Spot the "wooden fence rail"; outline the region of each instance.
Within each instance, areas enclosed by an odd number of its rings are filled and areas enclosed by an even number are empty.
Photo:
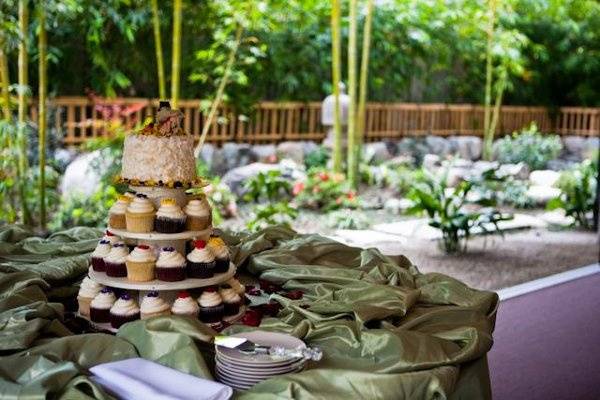
[[[273,143],[291,140],[323,140],[326,129],[321,124],[321,102],[261,102],[247,115],[236,114],[232,109],[223,106],[219,111],[218,117],[209,130],[207,141],[217,144],[231,141],[253,143]],[[483,111],[482,105],[455,104],[374,103],[368,103],[366,113],[366,141],[426,135],[483,135]],[[107,121],[117,117],[128,126],[133,127],[155,113],[159,101],[137,98],[127,98],[93,101],[85,97],[59,97],[51,100],[51,110],[55,120],[50,122],[62,133],[65,145],[73,145],[108,134]],[[552,113],[544,107],[503,106],[496,134],[507,134],[536,122],[541,132],[565,135],[600,136],[600,108],[562,107]],[[201,100],[183,100],[178,103],[185,117],[185,130],[199,138],[206,117],[200,110]],[[37,109],[31,106],[32,118],[36,117]]]

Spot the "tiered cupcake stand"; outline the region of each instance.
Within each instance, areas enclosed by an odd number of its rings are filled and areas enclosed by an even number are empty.
[[[236,272],[236,266],[230,262],[229,271],[217,274],[208,279],[187,278],[181,281],[173,282],[168,282],[157,280],[142,282],[131,281],[125,277],[120,278],[110,277],[103,272],[95,271],[90,265],[89,270],[89,277],[94,281],[105,286],[126,290],[134,297],[137,292],[138,305],[149,291],[158,291],[163,299],[172,303],[176,298],[179,291],[198,289],[209,286],[215,286],[225,282],[233,277]],[[193,239],[207,239],[212,232],[212,228],[201,231],[188,231],[170,234],[154,232],[146,233],[136,233],[108,227],[108,231],[119,237],[128,245],[146,244],[158,248],[166,246],[171,246],[184,255],[186,254],[186,242]],[[87,319],[94,328],[106,331],[117,332],[109,323],[96,323],[83,316],[80,317]],[[223,318],[224,322],[233,323],[241,319],[245,312],[245,306],[241,305],[239,314]],[[175,190],[171,189],[169,195],[172,195]],[[154,201],[161,201],[155,197]],[[216,323],[211,325],[220,325]]]

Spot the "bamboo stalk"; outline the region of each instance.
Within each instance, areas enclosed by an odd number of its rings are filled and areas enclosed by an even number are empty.
[[[357,0],[350,0],[349,13],[348,59],[349,102],[348,117],[348,133],[347,156],[347,168],[348,178],[352,186],[356,188],[357,182],[357,170],[358,164],[355,156],[356,154],[355,146],[356,138],[356,64],[357,20]]]
[[[368,88],[368,71],[370,50],[372,19],[374,0],[367,0],[367,7],[363,31],[363,37],[360,74],[358,107],[357,122],[356,166],[360,165],[361,149],[365,134],[365,123],[366,103]]]
[[[153,29],[154,35],[157,66],[157,71],[159,91],[159,95],[160,99],[166,99],[166,91],[164,70],[163,55],[161,36],[158,4],[158,0],[151,0],[152,16]]]
[[[483,158],[486,160],[490,160],[492,156],[490,137],[490,123],[492,88],[492,74],[493,70],[492,59],[492,50],[494,38],[494,29],[496,13],[496,0],[489,0],[488,21],[486,29],[487,40],[486,51],[486,78],[484,100],[484,131]]]
[[[28,98],[27,94],[28,80],[28,53],[27,46],[29,18],[28,0],[19,0],[18,11],[20,40],[18,51],[18,81],[20,89],[18,95],[18,132],[17,141],[19,154],[17,171],[21,211],[21,220],[23,224],[28,225],[31,223],[29,208],[26,201],[25,190],[26,183],[25,178],[26,172],[28,168],[26,127],[25,125],[27,116],[27,104]]]
[[[3,118],[6,120],[10,120],[11,118],[10,104],[9,87],[10,83],[8,65],[7,60],[7,56],[4,48],[4,44],[2,40],[0,40],[0,93],[2,105]]]
[[[205,141],[209,130],[211,126],[223,97],[225,88],[228,82],[236,57],[237,52],[241,42],[243,30],[243,25],[238,24],[235,35],[234,44],[230,51],[224,73],[219,84],[218,88],[207,117],[204,123],[201,136],[199,142],[194,151],[195,156],[198,157]]]
[[[498,121],[500,113],[501,104],[502,104],[503,95],[506,85],[506,81],[508,78],[505,71],[500,78],[501,80],[498,87],[494,107],[490,124],[489,129],[491,138],[493,139]],[[492,150],[490,147],[490,153]]]
[[[38,62],[39,76],[39,86],[38,91],[39,103],[38,107],[39,119],[38,125],[39,133],[39,145],[38,149],[39,155],[39,182],[40,204],[40,226],[44,231],[46,224],[46,204],[45,181],[45,166],[46,162],[45,158],[46,140],[46,106],[47,84],[47,41],[45,21],[45,16],[44,3],[39,4],[39,21],[38,44],[39,58]]]
[[[341,55],[340,22],[341,7],[340,0],[332,0],[331,26],[332,36],[332,83],[334,99],[334,133],[333,156],[333,170],[338,173],[342,172],[342,133],[341,120],[340,97],[341,69]]]
[[[173,0],[173,27],[172,50],[172,59],[171,82],[171,102],[173,109],[178,107],[180,84],[180,72],[181,50],[181,40],[182,0]]]

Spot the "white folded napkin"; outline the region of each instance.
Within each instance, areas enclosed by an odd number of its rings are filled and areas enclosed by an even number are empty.
[[[95,375],[91,379],[121,399],[128,400],[148,399],[159,400],[227,400],[232,396],[233,390],[229,387],[220,383],[190,375],[141,358],[134,358],[125,360],[97,365],[89,370]]]

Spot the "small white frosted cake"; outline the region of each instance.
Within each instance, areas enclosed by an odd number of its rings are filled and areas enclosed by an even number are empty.
[[[161,108],[157,114],[156,122],[148,124],[140,131],[126,137],[123,152],[121,180],[134,186],[161,186],[174,188],[195,186],[198,182],[196,171],[194,153],[194,140],[192,136],[185,133],[181,127],[183,116],[180,111],[170,109],[169,104],[161,104]]]

